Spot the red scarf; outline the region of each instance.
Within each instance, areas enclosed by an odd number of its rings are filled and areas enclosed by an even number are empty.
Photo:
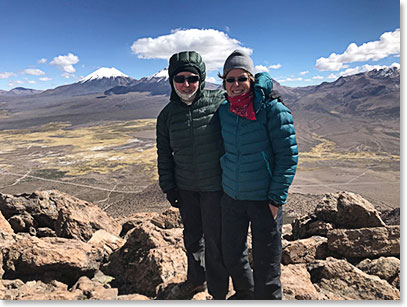
[[[256,119],[253,105],[254,96],[250,93],[246,93],[241,95],[233,97],[232,97],[227,96],[230,103],[230,111],[238,115],[238,116],[246,118],[250,120],[254,120]]]

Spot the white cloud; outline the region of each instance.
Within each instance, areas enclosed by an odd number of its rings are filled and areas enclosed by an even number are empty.
[[[269,72],[269,68],[265,66],[261,65],[256,65],[255,68],[256,73],[265,72]]]
[[[64,56],[61,55],[57,57],[54,57],[53,61],[50,62],[51,65],[55,65],[56,66],[62,71],[66,73],[73,73],[76,71],[73,65],[78,63],[79,62],[79,58],[70,52],[68,55],[64,55]]]
[[[333,74],[331,74],[326,78],[331,79],[337,79],[338,77],[338,76],[332,73]]]
[[[379,41],[373,41],[365,43],[359,46],[354,43],[351,43],[343,54],[332,53],[328,58],[319,58],[316,62],[316,68],[321,71],[337,71],[347,67],[346,63],[360,62],[372,60],[375,61],[385,58],[391,55],[399,56],[400,52],[400,29],[397,29],[393,32],[386,32],[381,35]]]
[[[290,82],[297,81],[301,81],[304,80],[300,77],[296,78],[292,78],[288,77],[288,78],[280,80],[277,81],[280,82]]]
[[[212,77],[208,77],[204,80],[207,82],[213,83],[217,83],[217,82],[216,78]]]
[[[41,81],[50,81],[53,79],[48,77],[47,77],[43,77],[38,79]]]
[[[268,68],[273,69],[278,69],[282,67],[282,65],[280,64],[274,64],[276,65],[272,65],[268,66]]]
[[[64,72],[60,75],[63,77],[67,79],[71,78],[75,78],[75,75],[67,72]]]
[[[16,76],[16,74],[12,72],[0,72],[0,79],[7,79],[13,76]]]
[[[45,75],[45,71],[44,73],[43,71],[39,69],[34,69],[30,68],[28,69],[24,69],[26,70],[22,71],[22,74],[28,75],[32,75],[36,76]]]
[[[303,75],[302,76],[309,73],[309,71],[304,71],[299,73],[301,74],[299,75]]]
[[[227,33],[212,29],[176,29],[170,34],[161,36],[154,38],[149,37],[145,38],[141,38],[137,40],[132,44],[131,49],[139,58],[146,59],[169,59],[175,53],[187,50],[195,50],[201,55],[206,65],[208,71],[216,70],[223,67],[224,62],[229,54],[237,49],[241,49],[250,55],[252,53],[252,49],[241,46],[241,42],[235,39],[229,37]]]
[[[37,82],[33,80],[29,80],[28,83],[31,84],[36,84]]]
[[[319,75],[315,76],[311,78],[315,80],[320,80],[324,79],[324,77]]]
[[[38,64],[43,64],[47,62],[47,59],[45,58],[43,58],[37,61]]]

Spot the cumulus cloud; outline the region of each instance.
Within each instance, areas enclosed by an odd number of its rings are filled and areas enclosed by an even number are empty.
[[[47,59],[45,58],[43,58],[37,61],[38,64],[43,64],[47,62]]]
[[[78,63],[79,62],[79,58],[70,52],[68,55],[61,55],[57,57],[54,57],[53,61],[50,62],[51,65],[55,65],[56,66],[62,71],[66,73],[73,73],[76,71],[73,65]]]
[[[22,71],[22,74],[28,75],[32,75],[36,76],[45,75],[45,71],[44,73],[43,71],[39,69],[35,69],[29,68],[31,69],[26,69]]]
[[[332,53],[328,58],[320,57],[316,62],[316,68],[321,71],[336,71],[348,67],[346,63],[360,62],[372,60],[377,61],[392,55],[399,56],[400,52],[400,29],[396,29],[395,31],[383,33],[378,41],[373,41],[365,43],[359,46],[355,43],[351,43],[343,54]]]
[[[255,68],[256,73],[265,72],[269,72],[269,68],[265,66],[261,65],[256,65]]]
[[[301,74],[299,75],[303,75],[302,76],[309,73],[309,71],[304,71],[299,73]]]
[[[217,82],[216,78],[212,77],[208,77],[204,80],[207,82],[212,83],[217,83]]]
[[[280,64],[274,64],[276,65],[271,65],[267,67],[270,69],[278,69],[282,67],[282,65]]]
[[[257,73],[262,72],[269,72],[271,68],[272,69],[277,69],[281,67],[281,64],[277,64],[275,65],[271,65],[267,66],[261,65],[257,65],[255,66],[255,70]]]
[[[318,75],[313,77],[312,78],[312,79],[319,80],[325,79],[323,78],[325,77]]]
[[[187,50],[195,50],[200,54],[205,62],[208,71],[216,70],[222,67],[228,55],[237,49],[244,50],[247,54],[251,55],[253,49],[243,47],[240,41],[229,37],[226,33],[213,29],[175,29],[170,34],[161,36],[154,38],[150,37],[137,39],[132,45],[131,49],[139,58],[146,59],[164,59],[168,60],[172,54]]]
[[[288,82],[299,81],[303,81],[303,79],[301,77],[295,78],[288,77],[288,78],[280,80],[277,81],[281,83],[284,82]]]
[[[338,76],[332,73],[333,74],[331,74],[326,78],[331,79],[337,79],[338,77]]]
[[[43,77],[38,79],[40,79],[40,81],[51,81],[52,79],[53,78],[45,77]]]
[[[13,76],[16,76],[16,74],[12,72],[0,72],[0,79],[7,79]]]

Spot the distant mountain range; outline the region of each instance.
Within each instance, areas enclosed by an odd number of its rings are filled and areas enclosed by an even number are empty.
[[[29,116],[30,110],[37,110],[45,108],[52,113],[53,106],[59,115],[64,114],[73,114],[80,109],[80,114],[95,113],[94,107],[85,107],[96,104],[95,98],[105,98],[104,102],[98,99],[97,105],[105,112],[106,116],[114,114],[114,109],[138,109],[136,97],[142,97],[143,101],[158,101],[144,115],[154,117],[167,101],[171,90],[168,80],[168,71],[165,69],[149,77],[145,77],[137,80],[126,75],[114,68],[101,68],[75,83],[61,86],[43,91],[39,91],[20,87],[7,91],[0,92],[3,101],[0,105],[0,112],[6,112],[10,114],[24,112]],[[274,89],[280,92],[286,105],[297,113],[306,112],[335,115],[340,114],[344,115],[369,117],[374,118],[400,118],[400,70],[396,68],[388,68],[342,77],[333,82],[324,82],[316,86],[298,87],[291,87],[283,86],[274,80]],[[210,89],[219,89],[220,85],[207,82],[206,87]]]

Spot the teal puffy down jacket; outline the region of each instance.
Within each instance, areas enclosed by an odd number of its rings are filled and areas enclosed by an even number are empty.
[[[298,160],[298,151],[292,115],[289,109],[280,102],[267,98],[273,88],[271,77],[266,73],[260,73],[255,75],[254,95],[255,93],[254,106],[256,114],[256,120],[252,121],[241,117],[229,111],[230,104],[227,100],[222,103],[219,110],[225,153],[221,158],[221,165],[223,173],[222,178],[223,191],[236,200],[270,200],[282,204],[286,202],[289,187],[294,177]]]

